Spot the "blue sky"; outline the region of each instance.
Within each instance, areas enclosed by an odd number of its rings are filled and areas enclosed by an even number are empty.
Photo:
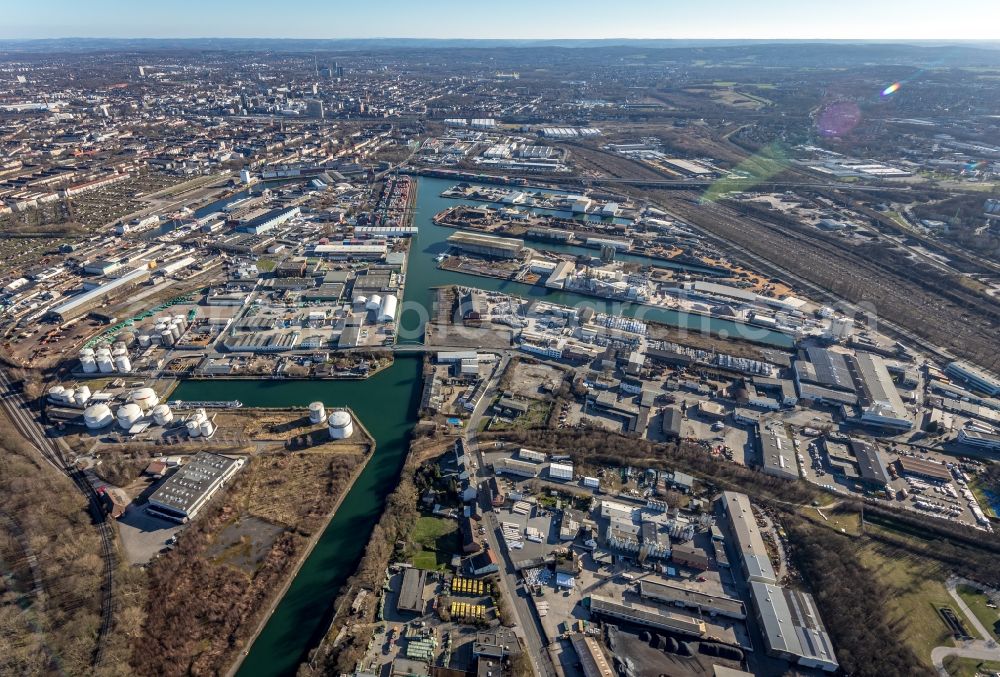
[[[415,37],[434,38],[642,38],[951,39],[1000,40],[1000,0],[493,0],[325,0],[2,0],[0,15],[0,38],[91,37],[274,37],[329,38]]]

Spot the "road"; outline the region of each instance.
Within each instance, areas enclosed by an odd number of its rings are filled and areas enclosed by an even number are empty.
[[[66,462],[57,443],[46,435],[43,427],[34,417],[21,392],[14,388],[6,371],[0,368],[0,405],[16,430],[38,453],[43,460],[59,472],[68,476],[88,499],[93,520],[100,536],[104,568],[101,591],[101,621],[92,661],[93,667],[101,664],[106,641],[112,629],[114,606],[114,571],[116,564],[115,550],[112,541],[112,530],[94,489],[80,470]]]
[[[946,677],[950,674],[943,668],[944,659],[951,655],[975,660],[1000,662],[1000,648],[990,633],[957,592],[957,585],[968,581],[951,576],[946,583],[946,588],[957,606],[981,638],[966,641],[959,647],[938,646],[932,650],[931,657],[935,668],[942,677]],[[976,583],[968,583],[978,587]]]
[[[487,511],[485,515],[487,526],[485,538],[490,549],[501,558],[502,568],[500,575],[503,596],[510,601],[518,622],[515,632],[524,641],[534,674],[540,677],[556,677],[556,671],[546,645],[540,620],[525,593],[519,592],[512,561],[503,543],[498,521],[493,511]],[[500,378],[509,364],[511,353],[503,350],[499,361],[489,378],[489,383],[482,398],[473,412],[467,425],[464,442],[468,459],[475,459],[476,468],[469,468],[473,476],[469,479],[475,487],[488,474],[478,442],[478,429],[481,421],[496,395]]]

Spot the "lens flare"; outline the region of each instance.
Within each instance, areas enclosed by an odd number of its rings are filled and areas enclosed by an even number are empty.
[[[881,96],[885,97],[893,94],[898,91],[901,87],[901,82],[894,82],[894,83],[885,88],[881,93]]]

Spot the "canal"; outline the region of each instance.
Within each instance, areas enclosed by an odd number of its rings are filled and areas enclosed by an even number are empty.
[[[240,400],[248,407],[306,406],[313,401],[352,408],[377,442],[375,454],[355,483],[248,653],[238,673],[240,677],[281,677],[293,675],[312,647],[318,644],[333,614],[332,604],[340,588],[356,568],[372,530],[383,509],[388,494],[395,488],[408,448],[410,433],[417,419],[421,390],[420,357],[398,357],[393,366],[364,381],[294,381],[272,380],[250,381],[202,380],[182,382],[171,395],[174,400]],[[434,257],[447,249],[446,238],[455,230],[432,224],[433,215],[457,201],[440,197],[440,193],[455,183],[446,179],[420,178],[414,220],[420,231],[411,244],[399,337],[420,337],[433,299],[432,287],[454,284],[473,286],[571,306],[591,306],[601,311],[636,316],[694,330],[745,337],[748,328],[729,321],[602,300],[526,284],[439,270]],[[753,341],[788,348],[792,342],[787,335],[754,328]],[[237,195],[204,208],[206,214],[243,195]]]

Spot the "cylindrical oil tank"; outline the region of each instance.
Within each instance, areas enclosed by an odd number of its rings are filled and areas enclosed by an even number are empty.
[[[142,412],[138,405],[131,403],[127,403],[118,408],[117,415],[117,419],[119,426],[126,430],[132,427],[142,416]]]
[[[84,421],[87,428],[93,430],[103,428],[109,425],[115,420],[110,409],[106,404],[99,403],[90,406],[84,412]]]
[[[367,310],[377,310],[381,307],[382,298],[377,294],[373,294],[368,301],[365,306]]]
[[[84,373],[91,374],[98,372],[98,365],[95,357],[92,353],[89,355],[81,355],[80,358],[81,368]]]
[[[164,330],[161,334],[161,345],[170,347],[174,345],[175,339],[172,333],[168,330]]]
[[[159,400],[153,388],[143,387],[132,390],[129,396],[130,401],[138,405],[144,411],[148,411],[159,405]]]
[[[366,305],[368,301],[367,297],[366,297],[362,295],[356,298],[354,302],[357,305],[361,306],[365,306]]]
[[[110,354],[99,354],[97,358],[97,365],[100,373],[111,373],[115,371],[114,363],[111,358]]]
[[[206,419],[206,420],[201,422],[200,426],[200,431],[202,436],[206,438],[210,437],[214,434],[215,430],[214,425],[211,420]]]
[[[66,388],[61,385],[55,385],[49,389],[47,393],[49,398],[54,401],[61,402],[65,402],[65,396]]]
[[[90,398],[92,394],[89,386],[85,385],[80,385],[76,390],[76,402],[81,405],[85,404]]]
[[[193,419],[187,421],[185,425],[188,435],[193,438],[201,436],[200,424]]]
[[[156,424],[161,426],[165,426],[173,421],[173,414],[168,405],[166,404],[159,404],[153,408],[152,413],[153,418]]]
[[[314,424],[322,423],[326,417],[324,403],[316,401],[310,404],[309,407],[309,421]]]
[[[175,341],[179,339],[181,335],[182,331],[180,326],[176,323],[171,323],[169,326],[169,330]]]
[[[328,428],[331,439],[345,439],[353,436],[353,423],[350,413],[341,409],[330,414],[328,421]]]
[[[62,399],[65,403],[70,404],[76,404],[76,393],[75,389],[67,388],[63,393]]]
[[[141,348],[148,348],[151,344],[151,337],[147,334],[138,334],[138,343]]]
[[[127,354],[123,354],[115,357],[114,362],[115,367],[118,371],[123,373],[127,373],[131,371],[131,363]]]

